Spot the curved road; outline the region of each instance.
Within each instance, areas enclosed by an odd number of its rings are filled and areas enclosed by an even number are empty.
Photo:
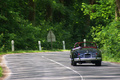
[[[120,65],[106,62],[102,62],[102,66],[96,66],[93,64],[89,63],[76,66],[71,66],[70,61],[70,60],[69,56],[70,52],[50,52],[46,53],[35,53],[17,54],[13,54],[5,55],[4,58],[5,58],[6,64],[11,71],[11,73],[9,77],[5,80],[120,80]]]

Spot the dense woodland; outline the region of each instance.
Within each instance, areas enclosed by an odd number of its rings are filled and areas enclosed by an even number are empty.
[[[42,49],[46,50],[51,48],[49,42],[47,42],[47,35],[50,29],[51,30],[53,31],[56,37],[56,42],[53,42],[53,48],[58,49],[62,49],[62,41],[64,40],[66,44],[66,48],[69,49],[73,46],[74,43],[79,41],[83,41],[83,39],[87,39],[87,41],[92,41],[96,42],[104,53],[110,55],[110,57],[120,57],[120,0],[0,0],[0,51],[7,51],[11,50],[11,40],[15,40],[15,50],[38,50],[38,41],[41,41]]]

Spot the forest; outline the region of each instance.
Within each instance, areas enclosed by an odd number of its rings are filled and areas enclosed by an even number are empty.
[[[6,52],[11,50],[11,40],[15,40],[15,50],[38,50],[38,41],[41,41],[42,48],[43,50],[47,50],[51,49],[51,43],[47,41],[47,35],[50,29],[51,30],[52,30],[56,37],[56,42],[53,42],[53,48],[56,49],[62,49],[62,41],[65,41],[66,45],[66,49],[70,49],[75,44],[73,43],[83,41],[84,38],[88,41],[95,41],[103,53],[103,54],[108,56],[111,58],[116,58],[117,62],[118,61],[120,56],[120,0],[4,0],[0,0],[0,52]]]

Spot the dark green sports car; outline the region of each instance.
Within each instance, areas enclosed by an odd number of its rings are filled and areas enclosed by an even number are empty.
[[[70,57],[71,59],[71,65],[76,66],[78,62],[79,63],[81,64],[84,63],[93,63],[97,66],[101,66],[102,58],[101,52],[97,47],[96,43],[94,42],[77,42],[76,44],[75,42],[74,48],[71,49]]]

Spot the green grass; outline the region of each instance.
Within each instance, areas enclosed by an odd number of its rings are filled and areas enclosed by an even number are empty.
[[[52,50],[40,50],[42,51],[36,50],[23,50],[13,51],[1,52],[0,51],[0,55],[8,54],[21,53],[33,53],[46,52],[51,52],[62,51],[60,52],[65,51],[69,51],[71,50],[66,50],[58,49],[54,49]]]
[[[0,68],[0,77],[4,76],[3,75],[3,72],[2,74],[3,70],[1,66]]]
[[[104,54],[102,54],[103,61],[113,62],[120,63],[120,59],[117,57],[112,57],[108,55]]]

